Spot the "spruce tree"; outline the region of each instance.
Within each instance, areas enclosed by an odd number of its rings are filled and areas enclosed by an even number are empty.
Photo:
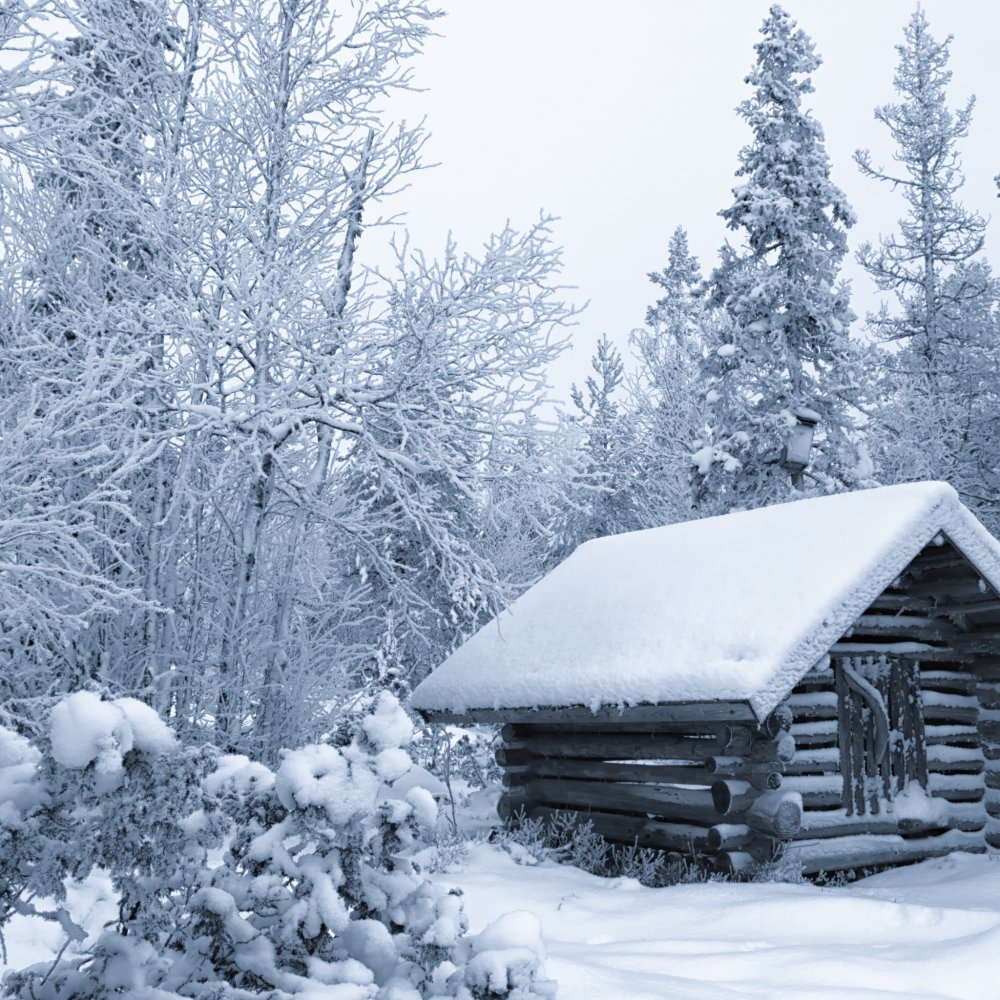
[[[952,74],[947,68],[951,36],[939,43],[932,38],[924,11],[916,10],[904,30],[905,43],[896,47],[900,58],[893,82],[900,102],[878,106],[874,117],[887,126],[896,145],[893,168],[874,167],[869,150],[858,150],[855,159],[863,175],[883,182],[902,193],[908,208],[897,233],[883,238],[877,247],[864,243],[857,256],[880,290],[894,292],[899,305],[898,312],[883,311],[868,318],[869,325],[885,340],[901,341],[908,346],[925,379],[933,386],[940,374],[941,352],[947,341],[961,338],[963,305],[987,295],[990,286],[972,271],[965,272],[966,281],[946,280],[982,249],[985,220],[956,200],[964,181],[957,149],[958,142],[967,136],[975,101],[973,96],[958,110],[948,108],[946,90]]]
[[[634,439],[628,415],[617,400],[624,377],[624,365],[619,351],[604,334],[599,340],[590,363],[594,373],[586,379],[584,392],[574,384],[570,395],[577,412],[577,420],[584,433],[585,474],[577,484],[577,502],[582,510],[571,518],[572,527],[564,533],[570,549],[589,539],[634,529],[640,526],[634,506],[633,485]]]
[[[973,96],[953,110],[948,103],[950,36],[939,43],[931,34],[925,14],[918,8],[905,27],[894,80],[898,101],[875,108],[875,118],[887,127],[895,143],[892,168],[876,167],[867,149],[855,153],[860,172],[902,194],[907,207],[897,232],[860,248],[858,258],[881,291],[893,293],[897,305],[868,316],[868,325],[879,340],[895,344],[882,358],[884,368],[870,434],[880,477],[890,482],[930,478],[947,479],[992,527],[1000,523],[995,502],[998,443],[992,400],[996,399],[998,357],[997,316],[998,284],[980,254],[984,242],[985,218],[963,206],[958,197],[964,182],[957,144],[968,135],[975,102]]]
[[[668,248],[668,264],[662,271],[648,274],[650,281],[662,290],[661,297],[646,311],[646,326],[653,335],[664,333],[678,341],[692,341],[697,338],[704,309],[701,272],[698,260],[690,253],[687,233],[683,227],[677,226],[671,238]]]
[[[720,264],[710,277],[710,302],[720,309],[701,368],[710,414],[707,430],[694,455],[697,503],[705,512],[765,504],[787,497],[792,487],[782,462],[783,448],[799,413],[817,419],[816,443],[805,486],[829,491],[855,482],[857,461],[850,408],[857,400],[848,330],[853,319],[847,286],[837,278],[847,247],[846,232],[856,218],[842,191],[832,182],[822,127],[802,103],[814,89],[809,75],[822,64],[810,39],[779,6],[773,6],[762,26],[755,67],[746,78],[754,93],[736,109],[752,130],[753,140],[740,152],[733,203],[720,213],[729,228],[743,237],[740,247],[723,246]]]
[[[656,302],[647,308],[645,328],[634,330],[630,339],[637,355],[637,371],[629,383],[629,410],[638,436],[638,460],[650,524],[668,524],[691,517],[690,481],[692,441],[696,440],[704,423],[704,391],[698,377],[706,330],[711,322],[712,311],[707,304],[699,261],[690,253],[687,232],[678,226],[669,241],[667,266],[648,275],[660,294]]]

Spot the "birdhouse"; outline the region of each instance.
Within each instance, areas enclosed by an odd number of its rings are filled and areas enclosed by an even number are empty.
[[[781,466],[788,471],[794,473],[800,473],[808,467],[810,460],[815,428],[819,418],[818,414],[811,410],[803,408],[794,411],[796,422],[792,429],[782,455]]]

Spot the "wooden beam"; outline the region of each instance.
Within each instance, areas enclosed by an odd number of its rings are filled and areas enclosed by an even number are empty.
[[[784,703],[775,708],[760,725],[761,731],[771,737],[776,737],[781,733],[789,730],[794,720],[792,710],[788,704]]]
[[[948,670],[931,669],[929,670],[921,670],[919,678],[922,689],[954,692],[969,695],[975,695],[977,691],[978,680],[972,672]]]
[[[979,682],[975,684],[973,691],[983,709],[996,710],[1000,710],[1000,685],[993,683],[985,683]],[[976,677],[972,679],[976,682]]]
[[[908,593],[901,593],[895,594],[883,593],[870,604],[869,610],[876,613],[887,611],[915,611],[931,613],[935,607],[932,597],[917,597]]]
[[[728,741],[720,737],[696,738],[652,733],[648,734],[583,734],[569,733],[564,735],[546,734],[525,737],[520,730],[513,734],[521,747],[532,756],[558,758],[586,758],[602,760],[619,760],[703,761],[726,751]]]
[[[717,778],[734,778],[750,782],[755,787],[763,789],[775,789],[780,787],[784,762],[776,761],[752,761],[740,756],[721,756],[710,758],[705,765],[705,772]]]
[[[871,641],[854,642],[846,640],[838,642],[831,647],[831,654],[835,656],[869,656],[878,657],[882,655],[890,656],[899,655],[924,663],[939,662],[961,664],[973,664],[977,658],[977,654],[973,652],[954,648],[933,647],[927,644],[914,642],[879,643]]]
[[[957,807],[939,822],[923,823],[916,821],[899,821],[890,813],[859,817],[847,814],[844,810],[804,810],[801,830],[794,836],[796,840],[828,839],[835,837],[867,834],[880,835],[902,834],[908,836],[950,829],[969,831],[981,830],[986,820],[984,810]]]
[[[975,725],[979,717],[979,708],[965,707],[957,707],[944,705],[924,704],[923,709],[923,717],[925,722],[932,723],[936,722],[963,725]]]
[[[523,767],[523,773],[535,777],[548,777],[650,784],[673,784],[709,787],[714,779],[708,775],[705,768],[699,765],[646,764],[635,762],[620,763],[571,758],[545,758],[533,757]]]
[[[802,824],[802,801],[798,794],[781,791],[760,793],[745,814],[744,822],[754,830],[781,840],[787,840],[794,836]]]
[[[856,635],[906,638],[920,641],[946,641],[962,634],[958,629],[939,620],[915,615],[875,615],[863,614],[851,625],[844,637],[851,637]]]
[[[932,617],[949,617],[957,615],[972,615],[986,613],[995,613],[1000,611],[1000,599],[992,599],[987,600],[966,602],[946,603],[938,604],[928,608],[926,613]]]
[[[818,721],[799,723],[794,724],[790,732],[796,743],[797,751],[814,747],[823,747],[837,744],[838,738],[838,724],[836,720],[830,721]]]
[[[978,575],[974,566],[963,556],[954,549],[949,549],[951,551],[934,553],[927,552],[919,554],[913,559],[904,572],[914,568],[925,569],[939,569],[960,566],[967,567],[969,573],[974,573]]]
[[[539,724],[556,724],[571,727],[599,727],[610,722],[625,725],[633,722],[697,727],[704,724],[717,725],[734,722],[757,725],[758,721],[749,704],[742,702],[693,702],[669,704],[645,704],[628,707],[620,706],[604,706],[595,711],[583,706],[555,707],[472,708],[462,713],[441,709],[418,709],[419,713],[430,722],[446,724],[464,725],[488,723]]]
[[[744,874],[758,863],[751,853],[744,851],[726,851],[717,855],[715,859],[716,868],[731,878],[736,878]]]
[[[676,850],[688,855],[694,852],[713,852],[711,829],[693,824],[670,823],[659,820],[650,819],[645,822],[639,837],[638,846],[663,850]]]
[[[550,807],[640,813],[676,821],[703,823],[713,825],[718,819],[710,790],[684,787],[631,785],[562,779],[535,778],[525,785],[526,794],[533,801]]]
[[[980,579],[974,570],[970,578],[965,576],[949,578],[944,577],[924,582],[917,582],[910,584],[906,587],[906,592],[917,596],[944,597],[954,598],[959,597],[983,597],[987,595],[992,599],[998,596],[983,580],[980,587]]]
[[[818,872],[898,863],[945,855],[957,849],[981,854],[985,849],[982,836],[979,832],[969,833],[957,830],[951,830],[938,836],[914,839],[890,836],[876,837],[869,834],[822,839],[797,841],[786,853],[787,858],[800,862],[803,874],[814,874]]]
[[[709,849],[713,851],[727,851],[743,849],[760,836],[746,824],[718,824],[708,829],[707,838]]]
[[[928,747],[939,745],[978,746],[981,737],[976,725],[956,725],[938,724],[925,726],[925,743]]]
[[[744,781],[720,779],[714,782],[711,787],[711,794],[715,809],[720,815],[743,814],[760,794],[749,782]]]
[[[497,814],[503,823],[512,823],[522,815],[527,815],[533,804],[526,795],[523,788],[511,789],[500,796],[497,805]]]

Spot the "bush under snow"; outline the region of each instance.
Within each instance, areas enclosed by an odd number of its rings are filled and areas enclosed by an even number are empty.
[[[411,858],[437,820],[437,805],[428,790],[406,780],[413,726],[393,695],[381,694],[346,746],[313,745],[287,752],[276,772],[244,756],[183,748],[151,708],[132,699],[106,700],[89,691],[66,696],[50,713],[48,737],[37,745],[0,727],[0,926],[14,912],[36,912],[26,900],[49,896],[55,903],[44,915],[60,922],[75,943],[58,961],[7,975],[4,986],[9,995],[42,1000],[120,996],[132,998],[238,1000],[259,996],[321,1000],[522,1000],[554,996],[555,984],[539,980],[542,947],[538,924],[530,914],[509,914],[476,936],[469,936],[460,896],[429,883]],[[90,942],[64,906],[66,879],[83,879],[98,867],[108,872],[120,901],[119,921]]]

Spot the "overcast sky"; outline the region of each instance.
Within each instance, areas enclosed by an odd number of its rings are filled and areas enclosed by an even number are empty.
[[[555,238],[565,249],[565,277],[590,304],[573,334],[575,349],[552,374],[559,393],[584,376],[595,339],[605,331],[624,346],[656,293],[645,274],[663,265],[670,232],[683,224],[705,271],[713,265],[726,233],[717,212],[730,203],[738,152],[750,133],[733,109],[750,91],[742,81],[754,62],[753,46],[770,3],[753,0],[618,0],[614,4],[580,0],[439,0],[448,12],[416,68],[416,83],[427,90],[400,101],[394,113],[426,118],[431,135],[426,158],[441,165],[420,174],[400,199],[415,246],[438,253],[450,229],[463,247],[476,247],[507,220],[525,227],[543,210],[559,217]],[[892,79],[904,25],[916,6],[908,0],[789,0],[784,6],[813,39],[823,61],[808,103],[825,129],[834,181],[845,190],[860,219],[851,234],[851,248],[892,229],[902,210],[901,198],[858,173],[851,156],[857,147],[870,147],[877,163],[889,160],[893,148],[886,129],[873,120],[873,107],[893,99]],[[967,178],[963,201],[987,215],[997,206],[993,175],[1000,171],[1000,75],[996,45],[1000,36],[1000,4],[992,0],[924,0],[933,36],[952,34],[950,104],[978,96],[972,132],[961,149]],[[855,312],[862,313],[878,301],[868,280],[852,261],[843,272],[853,281]],[[988,252],[1000,237],[991,225]]]

